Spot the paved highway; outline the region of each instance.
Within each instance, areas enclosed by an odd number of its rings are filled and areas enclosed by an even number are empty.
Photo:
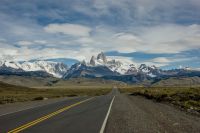
[[[16,133],[20,132],[25,133],[153,133],[157,132],[164,133],[200,133],[200,127],[199,125],[200,121],[200,117],[194,116],[183,111],[179,110],[173,106],[163,103],[158,103],[151,100],[146,99],[140,96],[133,96],[125,94],[120,94],[117,89],[113,89],[113,91],[107,95],[94,97],[79,97],[70,99],[66,99],[48,104],[19,111],[2,115],[1,113],[2,108],[0,108],[0,133]],[[6,108],[3,112],[5,113]]]
[[[19,132],[28,133],[59,133],[63,132],[72,133],[98,133],[102,130],[106,123],[106,118],[108,115],[108,111],[114,98],[114,95],[118,92],[114,88],[113,91],[107,95],[94,97],[85,97],[70,99],[51,104],[46,105],[25,110],[21,111],[0,116],[0,133],[15,133]]]

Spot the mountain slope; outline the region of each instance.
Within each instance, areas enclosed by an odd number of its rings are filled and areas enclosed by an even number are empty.
[[[106,57],[104,53],[102,52],[96,56],[92,56],[89,62],[85,62],[85,61],[77,63],[71,66],[71,67],[67,73],[65,74],[63,78],[69,79],[70,78],[84,77],[91,78],[101,77],[101,78],[114,80],[121,81],[128,83],[144,83],[148,85],[150,85],[151,82],[154,83],[161,80],[172,77],[178,77],[183,76],[190,77],[199,76],[200,78],[200,71],[196,71],[186,68],[188,69],[185,69],[163,70],[160,69],[155,66],[149,66],[145,64],[142,64],[138,66],[135,65],[131,62],[125,61],[127,60],[122,60],[114,59]]]
[[[9,75],[0,75],[0,81],[6,83],[15,85],[19,86],[34,87],[49,86],[53,85],[54,83],[58,82],[59,79],[50,77],[39,77],[29,76],[25,76]]]
[[[112,71],[108,68],[105,66],[87,66],[86,64],[82,63],[77,63],[73,65],[72,65],[70,69],[68,71],[64,76],[63,78],[69,79],[70,78],[85,77],[91,78],[100,77],[107,75],[117,75],[118,73]]]
[[[200,77],[200,71],[188,68],[178,69],[167,70],[163,70],[155,66],[149,66],[145,64],[137,65],[133,64],[132,60],[122,58],[112,57],[108,57],[102,52],[96,56],[92,56],[89,62],[84,61],[76,63],[69,68],[68,66],[62,63],[49,61],[38,61],[38,60],[26,62],[22,62],[6,61],[0,60],[0,75],[15,75],[20,76],[41,77],[46,78],[53,77],[66,79],[83,77],[88,78],[103,78],[109,80],[113,80],[122,81],[128,83],[144,83],[148,85],[153,84],[162,80],[165,80],[173,77],[177,78],[182,77]]]
[[[0,61],[0,73],[2,74],[6,74],[23,75],[30,75],[30,77],[32,72],[32,74],[39,73],[35,75],[43,76],[41,75],[48,75],[49,73],[49,76],[52,75],[55,77],[60,78],[67,72],[68,68],[67,66],[62,63],[53,62],[49,61],[42,61],[26,62],[22,62],[6,61]]]
[[[96,56],[92,56],[89,63],[86,64],[89,66],[94,66],[92,67],[99,66],[104,66],[108,68],[112,71],[120,74],[131,74],[133,72],[137,71],[137,69],[135,65],[130,63],[131,62],[128,62],[124,60],[122,61],[114,59],[109,58],[108,59],[102,51],[101,53],[100,53],[95,57]]]
[[[166,79],[162,79],[152,84],[152,86],[160,86],[171,87],[180,86],[185,87],[200,86],[200,77],[195,76],[193,77],[171,77]]]
[[[159,69],[154,66],[148,66],[144,64],[142,64],[138,67],[133,64],[129,61],[115,59],[109,58],[107,58],[103,52],[101,52],[96,56],[92,56],[89,62],[85,62],[85,61],[77,63],[73,65],[72,65],[68,72],[64,75],[64,78],[83,77],[107,77],[105,78],[117,76],[117,78],[117,80],[119,76],[126,77],[123,75],[127,75],[128,77],[138,75],[136,76],[140,77],[140,75],[146,75],[146,77],[155,77],[160,74],[158,73],[160,72]],[[116,77],[115,78],[112,79],[115,79]]]

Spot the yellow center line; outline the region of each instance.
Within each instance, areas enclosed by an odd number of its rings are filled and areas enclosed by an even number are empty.
[[[83,103],[92,99],[93,98],[89,98],[89,99],[84,100],[71,105],[65,107],[49,114],[37,119],[33,121],[23,125],[8,132],[9,133],[17,133],[30,127],[37,124],[38,123],[39,123],[58,114],[63,112],[82,103]]]

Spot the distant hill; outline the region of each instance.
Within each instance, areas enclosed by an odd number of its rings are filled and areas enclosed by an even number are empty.
[[[6,83],[19,86],[34,87],[46,86],[50,86],[59,80],[60,79],[49,77],[44,78],[42,77],[23,76],[9,75],[8,75],[0,75],[0,81]]]
[[[162,79],[152,84],[152,86],[163,86],[170,87],[181,86],[185,87],[200,86],[200,77],[195,76],[193,77],[171,77],[166,79]]]
[[[5,83],[14,85],[19,86],[23,86],[35,88],[55,88],[59,87],[64,88],[68,88],[72,87],[73,88],[78,86],[81,87],[90,87],[88,88],[95,87],[99,87],[99,88],[103,87],[105,88],[106,86],[111,87],[117,85],[122,85],[122,86],[126,85],[126,83],[118,81],[101,79],[102,78],[93,78],[95,79],[87,78],[73,78],[65,80],[66,79],[51,78],[53,77],[47,78],[38,77],[24,76],[17,76],[13,75],[3,76],[1,74],[0,78],[0,82],[4,82]]]
[[[32,89],[27,87],[22,86],[18,86],[6,83],[0,81],[0,91],[3,90],[18,90],[18,89],[23,90]]]
[[[57,83],[53,84],[53,87],[57,87],[62,86],[66,87],[73,86],[71,87],[75,86],[90,87],[90,88],[95,86],[96,87],[100,87],[98,88],[109,86],[107,87],[117,86],[115,85],[119,86],[123,86],[127,85],[126,83],[118,81],[112,80],[107,80],[100,78],[93,78],[95,79],[87,78],[70,78],[72,79],[64,80],[59,80]]]

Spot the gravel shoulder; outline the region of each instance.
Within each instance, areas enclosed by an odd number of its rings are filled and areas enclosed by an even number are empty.
[[[112,108],[108,121],[105,131],[107,133],[199,133],[200,131],[200,118],[196,116],[191,115],[177,109],[172,106],[162,103],[158,103],[151,100],[146,99],[140,96],[132,96],[124,94],[118,94],[116,97],[114,102]]]

